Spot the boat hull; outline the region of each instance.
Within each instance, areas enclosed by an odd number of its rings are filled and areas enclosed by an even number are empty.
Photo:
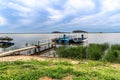
[[[15,44],[11,42],[0,42],[0,47],[2,48],[6,48],[11,46]]]
[[[75,44],[84,43],[85,40],[86,42],[87,38],[82,39],[80,38],[73,38],[75,39],[70,39],[69,42],[69,44]],[[54,42],[58,44],[59,44],[59,38],[56,38],[52,40]],[[66,44],[66,39],[64,40],[65,39],[61,40],[61,44]]]

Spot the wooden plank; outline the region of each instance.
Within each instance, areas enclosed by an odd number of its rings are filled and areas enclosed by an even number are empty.
[[[44,46],[50,44],[55,44],[52,42],[50,43],[46,43],[39,45],[27,47],[19,49],[9,51],[1,53],[0,52],[0,57],[7,56],[12,54],[16,52],[19,52],[32,49],[37,48],[39,46]]]
[[[27,50],[36,48],[38,46],[32,46],[24,48],[23,48],[10,51],[4,52],[0,54],[0,57],[10,55],[16,52],[19,52]]]
[[[50,44],[55,44],[52,42],[50,43],[46,43],[39,45],[42,46]]]

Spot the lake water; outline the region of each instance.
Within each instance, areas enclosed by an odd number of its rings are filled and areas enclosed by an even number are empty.
[[[15,49],[23,47],[25,47],[25,45],[27,42],[29,47],[30,46],[34,44],[37,44],[39,39],[41,43],[45,42],[52,39],[52,38],[59,37],[63,36],[63,34],[0,34],[0,37],[4,37],[7,36],[13,38],[13,41],[11,41],[15,43],[15,45],[6,49],[6,51],[10,50],[11,49]],[[120,44],[120,33],[87,33],[89,34],[84,34],[87,38],[88,36],[88,44],[93,43],[103,43],[116,44]],[[82,34],[65,34],[68,36],[78,37]],[[0,48],[0,52],[4,51],[2,50],[4,49]]]

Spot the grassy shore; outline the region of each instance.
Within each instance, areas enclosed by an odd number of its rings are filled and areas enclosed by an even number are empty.
[[[109,44],[105,43],[103,44],[89,44],[89,46],[79,46],[75,47],[71,46],[67,47],[65,46],[61,46],[57,48],[56,53],[59,57],[63,58],[76,59],[82,60],[83,59],[95,60],[104,61],[115,63],[120,63],[120,46],[119,44],[115,44],[110,46]]]
[[[22,57],[21,59],[13,61],[8,61],[2,62],[4,61],[0,61],[0,80],[40,80],[41,77],[48,77],[49,79],[50,80],[54,79],[55,80],[61,80],[66,78],[67,77],[72,77],[66,80],[120,80],[120,64],[116,64],[104,62],[99,61],[87,60],[74,60],[61,58],[41,59],[31,58],[26,60],[22,60]]]

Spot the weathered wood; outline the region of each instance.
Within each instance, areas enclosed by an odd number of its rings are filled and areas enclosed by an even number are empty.
[[[55,43],[44,43],[44,44],[32,46],[19,49],[9,51],[1,53],[0,52],[0,57],[2,57],[10,55],[17,53],[19,53],[23,51],[34,49],[35,49],[35,52],[37,52],[36,49],[40,50],[39,51],[41,50],[37,48],[40,48],[41,46],[45,46],[49,44],[53,45]],[[49,47],[48,46],[48,48],[49,48]],[[45,49],[44,48],[44,50],[45,50]]]
[[[23,51],[31,49],[36,48],[36,46],[32,46],[30,47],[29,47],[18,49],[5,52],[1,53],[0,56],[1,57],[10,55],[14,53]]]

